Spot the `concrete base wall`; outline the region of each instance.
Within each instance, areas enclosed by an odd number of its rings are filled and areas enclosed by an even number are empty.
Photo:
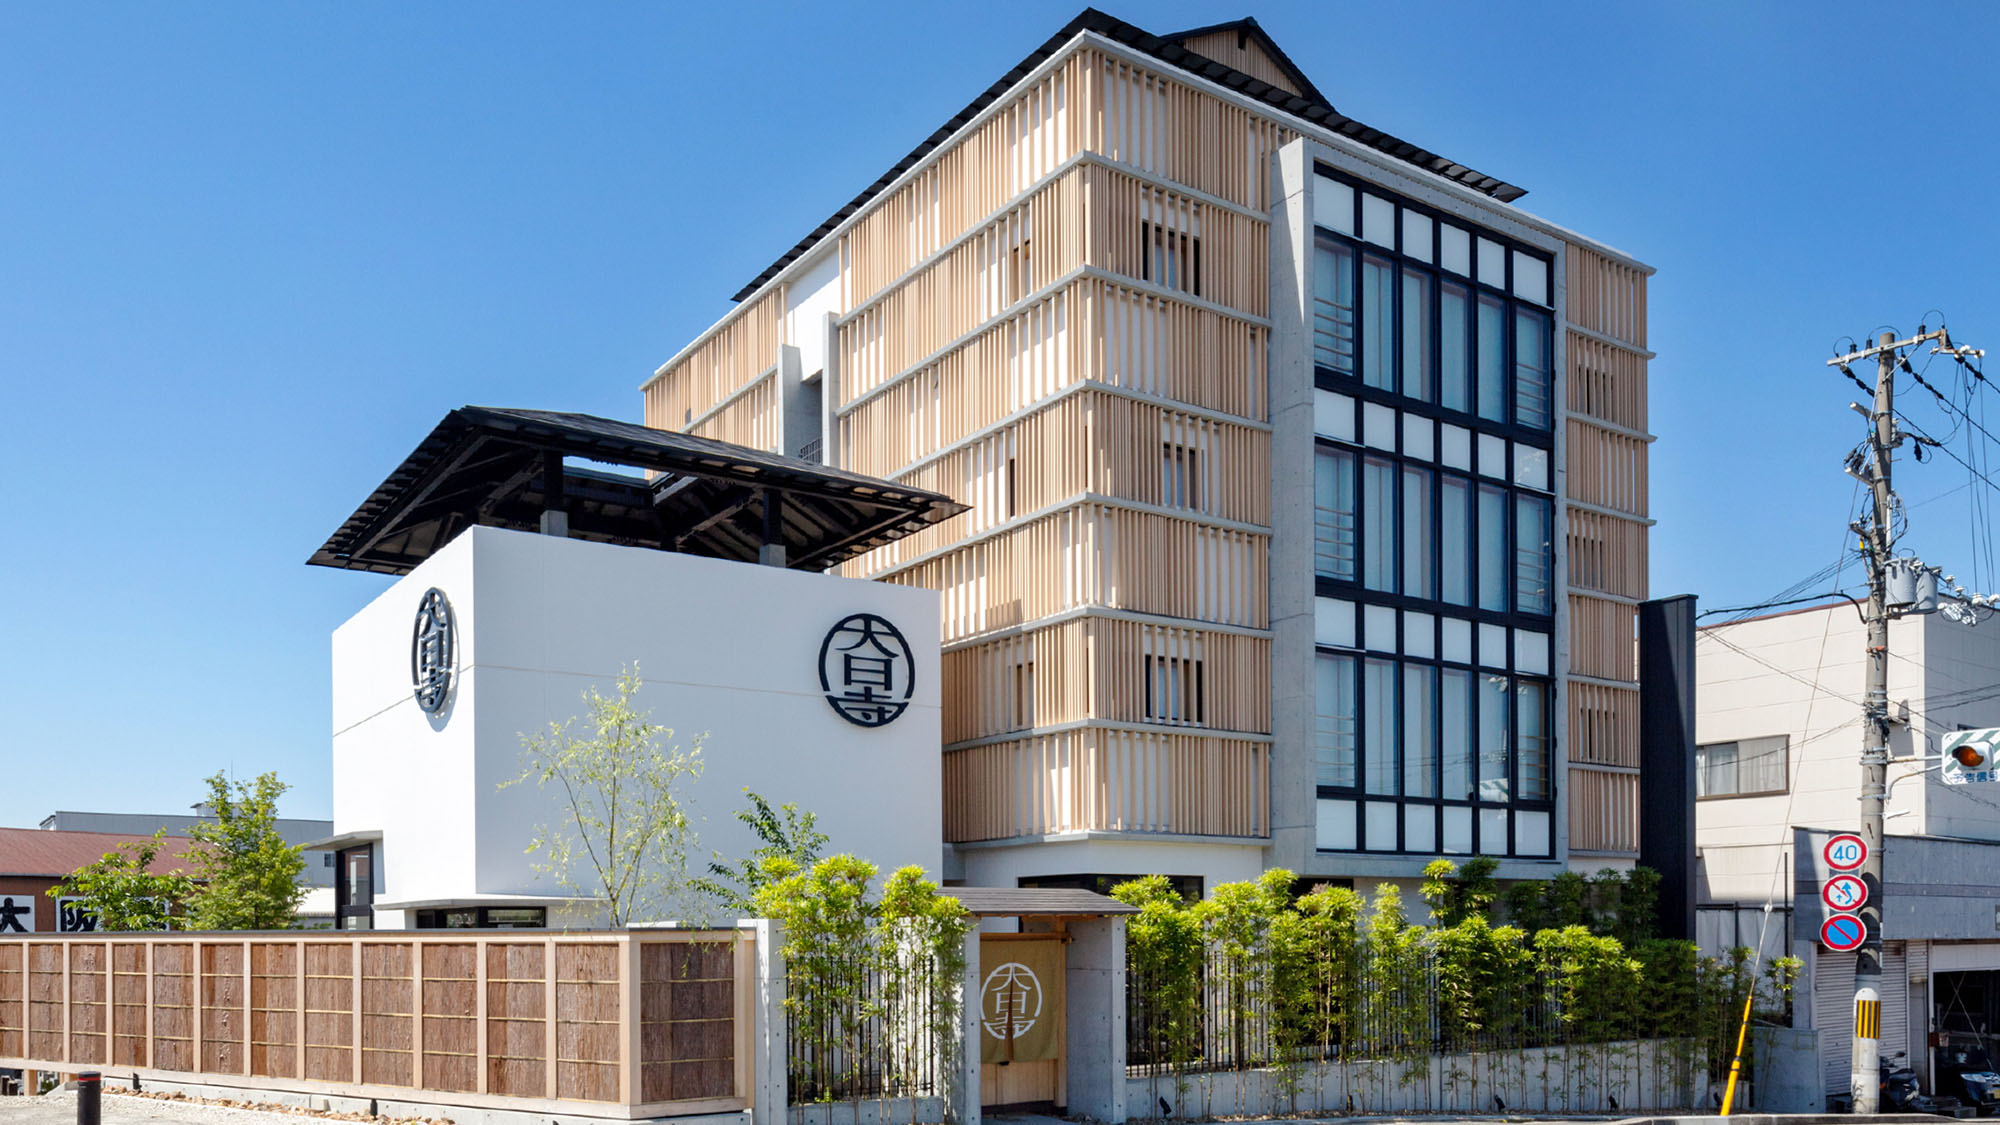
[[[151,1093],[178,1093],[191,1098],[248,1102],[313,1111],[373,1115],[395,1118],[421,1117],[450,1120],[454,1125],[606,1125],[607,1118],[584,1115],[551,1114],[521,1110],[489,1109],[422,1101],[356,1097],[151,1079],[136,1080],[130,1073],[122,1076],[109,1069],[101,1069],[105,1088],[139,1089]],[[750,1111],[703,1114],[666,1119],[681,1125],[750,1125]]]
[[[1132,1077],[1127,1080],[1126,1106],[1131,1119],[1305,1114],[1458,1113],[1485,1115],[1528,1113],[1616,1114],[1650,1109],[1707,1107],[1711,1087],[1705,1074],[1688,1072],[1671,1050],[1654,1041],[1608,1044],[1576,1049],[1550,1048],[1435,1057],[1422,1061],[1365,1061],[1308,1066],[1290,1074],[1276,1069],[1175,1076]]]

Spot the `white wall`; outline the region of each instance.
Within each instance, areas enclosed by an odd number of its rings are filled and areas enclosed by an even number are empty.
[[[937,594],[928,590],[487,528],[474,528],[449,544],[336,631],[334,639],[334,766],[336,831],[382,830],[381,899],[402,901],[484,894],[562,894],[561,888],[535,874],[525,849],[534,826],[559,814],[555,797],[531,786],[498,787],[521,770],[521,735],[583,712],[582,692],[591,685],[609,694],[621,666],[637,662],[644,685],[635,701],[684,748],[704,732],[705,775],[688,791],[702,837],[697,869],[716,851],[734,859],[755,843],[733,816],[745,788],[816,812],[834,850],[851,852],[889,869],[910,863],[938,872],[941,855]],[[885,727],[866,729],[843,720],[826,701],[819,682],[819,648],[833,624],[856,611],[877,613],[897,625],[915,653],[915,690],[909,710]],[[457,675],[448,708],[439,720],[423,715],[410,692],[409,649],[417,601],[433,585],[450,597],[458,627]]]

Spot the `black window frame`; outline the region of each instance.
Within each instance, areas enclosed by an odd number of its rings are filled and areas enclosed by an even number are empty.
[[[547,907],[478,907],[466,906],[422,909],[414,912],[413,928],[421,930],[460,929],[548,929]],[[502,924],[495,921],[495,915],[500,912],[536,913],[541,917],[539,923],[535,925]],[[450,925],[447,918],[452,915],[471,915],[475,922],[471,925]]]

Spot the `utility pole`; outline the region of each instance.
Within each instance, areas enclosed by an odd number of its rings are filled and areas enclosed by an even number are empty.
[[[1889,731],[1887,691],[1888,639],[1887,565],[1893,548],[1891,470],[1894,449],[1903,441],[1894,417],[1894,376],[1902,350],[1926,341],[1946,339],[1943,328],[1932,333],[1921,329],[1916,336],[1898,341],[1891,332],[1883,332],[1875,345],[1827,361],[1852,375],[1847,365],[1872,357],[1877,361],[1867,467],[1872,488],[1872,519],[1854,525],[1862,538],[1869,588],[1866,616],[1866,679],[1861,767],[1859,834],[1866,845],[1866,856],[1858,873],[1869,894],[1859,913],[1865,932],[1863,945],[1857,950],[1854,979],[1854,1023],[1850,1075],[1854,1114],[1878,1113],[1882,934],[1884,805],[1886,796]]]

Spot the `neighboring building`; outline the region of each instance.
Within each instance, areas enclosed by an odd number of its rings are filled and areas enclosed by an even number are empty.
[[[1857,609],[1844,601],[1701,629],[1698,657],[1697,825],[1700,941],[1711,952],[1763,943],[1765,958],[1791,952],[1806,963],[1794,1023],[1817,1029],[1826,1093],[1846,1093],[1849,1077],[1854,954],[1829,951],[1820,943],[1821,889],[1830,873],[1819,853],[1832,834],[1857,831],[1866,633]],[[1943,739],[1956,731],[2000,726],[2000,626],[1965,627],[1937,614],[1891,621],[1887,692],[1892,724],[1885,818],[1882,1022],[1883,1052],[1906,1051],[1920,1074],[1929,1072],[1932,1033],[1981,1033],[2000,1029],[2000,784],[1947,785],[1938,766]]]
[[[144,835],[45,829],[0,828],[0,934],[23,932],[86,932],[95,928],[95,920],[73,900],[53,898],[46,893],[70,874],[125,845],[151,842],[151,832]],[[147,870],[162,875],[188,870],[177,856],[195,843],[184,837],[170,836]]]
[[[40,828],[49,830],[134,834],[148,836],[163,828],[174,836],[187,836],[189,827],[201,823],[214,823],[214,816],[202,815],[85,812],[64,810],[52,813],[40,822]],[[280,818],[276,820],[276,831],[287,844],[303,845],[327,836],[332,830],[331,820]],[[310,855],[298,882],[309,888],[331,888],[333,884],[333,866],[328,856]]]
[[[971,885],[1100,887],[1121,874],[1165,873],[1194,888],[1284,865],[1312,877],[1412,878],[1436,854],[1501,856],[1503,878],[1630,864],[1640,852],[1640,728],[1634,616],[1647,593],[1647,265],[1514,207],[1523,190],[1340,115],[1252,19],[1161,37],[1087,10],[735,295],[741,306],[662,365],[644,390],[646,423],[810,459],[957,497],[971,511],[848,561],[840,572],[943,594],[943,820],[950,876]]]

